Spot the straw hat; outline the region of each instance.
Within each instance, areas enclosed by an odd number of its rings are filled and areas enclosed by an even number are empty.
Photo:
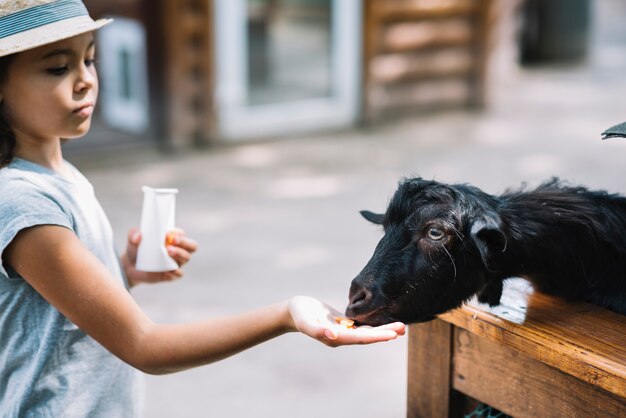
[[[95,21],[90,17],[86,8],[81,0],[0,0],[0,57],[45,45],[98,29],[112,21],[111,19],[102,19]]]

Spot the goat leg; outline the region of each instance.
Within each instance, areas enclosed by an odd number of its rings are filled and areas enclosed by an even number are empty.
[[[503,287],[503,281],[496,279],[488,282],[477,294],[479,303],[487,303],[492,307],[500,304],[500,299],[502,295]]]

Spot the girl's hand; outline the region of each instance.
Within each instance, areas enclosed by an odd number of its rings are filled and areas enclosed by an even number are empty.
[[[329,346],[334,347],[342,345],[361,344],[367,344],[395,339],[405,333],[405,325],[398,322],[375,327],[363,326],[348,328],[336,322],[335,318],[344,316],[338,311],[314,298],[303,296],[296,296],[289,301],[288,309],[295,329]]]
[[[181,268],[172,271],[155,273],[136,270],[135,265],[137,254],[137,249],[141,239],[141,234],[138,228],[134,228],[129,231],[127,248],[121,259],[122,266],[131,287],[141,283],[155,283],[175,280],[183,276],[183,272]],[[192,253],[196,251],[197,247],[197,243],[186,236],[184,231],[179,229],[173,229],[173,242],[167,247],[168,253],[178,264],[180,268],[189,261]]]

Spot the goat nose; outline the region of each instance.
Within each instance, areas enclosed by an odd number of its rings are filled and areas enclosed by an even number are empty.
[[[368,305],[372,298],[372,292],[364,287],[359,285],[351,286],[349,298],[350,302],[350,307],[354,308],[359,306]]]

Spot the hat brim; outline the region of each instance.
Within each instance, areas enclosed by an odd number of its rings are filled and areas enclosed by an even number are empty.
[[[0,57],[9,55],[46,45],[99,29],[113,21],[112,19],[100,19],[95,21],[88,16],[81,16],[67,19],[42,26],[7,37],[0,40]]]

